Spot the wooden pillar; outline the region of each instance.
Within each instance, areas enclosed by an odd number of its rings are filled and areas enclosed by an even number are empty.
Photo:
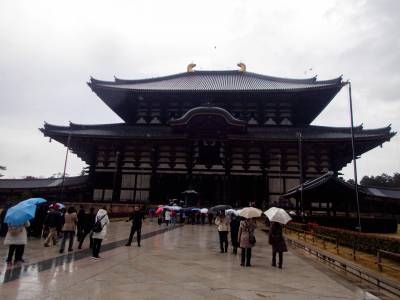
[[[120,198],[121,187],[122,177],[122,166],[123,158],[124,154],[122,149],[121,148],[117,148],[115,152],[115,168],[113,178],[113,187],[112,202],[119,202]]]

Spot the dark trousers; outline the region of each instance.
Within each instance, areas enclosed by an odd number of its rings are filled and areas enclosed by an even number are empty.
[[[85,230],[82,235],[80,241],[79,239],[79,244],[78,248],[80,249],[81,248],[85,238],[86,238],[86,237],[90,232],[90,237],[89,235],[90,240],[90,244],[89,248],[92,248],[93,244],[92,234],[90,230],[89,231]]]
[[[245,259],[246,261],[246,266],[250,266],[251,264],[251,258],[252,248],[242,248],[241,257],[241,265],[245,265]]]
[[[93,238],[93,246],[92,251],[93,257],[97,257],[98,259],[100,250],[101,247],[102,239]]]
[[[84,224],[79,224],[78,222],[77,229],[77,240],[80,241],[84,233]]]
[[[14,261],[17,262],[22,261],[22,257],[24,252],[25,245],[9,245],[9,251],[7,259],[7,262],[12,262],[12,259],[14,255],[14,251],[15,253],[15,257]]]
[[[69,245],[68,250],[73,249],[73,245],[75,232],[73,231],[64,231],[63,234],[63,236],[61,244],[60,251],[64,251],[65,245],[67,238],[69,238]]]
[[[226,231],[219,231],[220,246],[221,252],[227,252],[228,246],[228,232]]]
[[[273,251],[272,258],[272,265],[275,266],[276,266],[276,255],[278,252],[279,256],[279,267],[282,267],[283,261],[283,252]]]
[[[138,228],[134,226],[132,226],[131,229],[128,242],[129,246],[132,242],[133,237],[135,233],[136,231],[137,233],[137,242],[138,246],[140,246],[141,238],[141,228]]]

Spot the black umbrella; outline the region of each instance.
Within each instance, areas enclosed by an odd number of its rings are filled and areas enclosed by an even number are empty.
[[[209,213],[211,213],[215,214],[219,212],[220,211],[224,211],[228,209],[232,209],[232,206],[228,205],[218,205],[213,207],[212,206],[209,210]]]

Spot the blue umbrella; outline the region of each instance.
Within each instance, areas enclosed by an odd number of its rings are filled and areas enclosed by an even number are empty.
[[[40,204],[48,201],[44,200],[46,199],[40,198],[29,198],[29,199],[22,201],[15,206],[24,206],[22,207],[28,206]]]
[[[21,202],[14,206],[8,209],[5,217],[4,222],[10,225],[21,225],[25,223],[27,221],[33,218],[34,218],[36,211],[36,205],[42,203],[46,202],[47,201],[41,198],[32,198]]]

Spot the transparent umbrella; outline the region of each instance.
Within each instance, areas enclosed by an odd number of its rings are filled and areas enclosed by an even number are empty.
[[[268,218],[271,222],[277,222],[282,224],[286,224],[288,222],[292,219],[286,212],[284,209],[279,208],[275,207],[271,207],[266,211],[264,213]]]

